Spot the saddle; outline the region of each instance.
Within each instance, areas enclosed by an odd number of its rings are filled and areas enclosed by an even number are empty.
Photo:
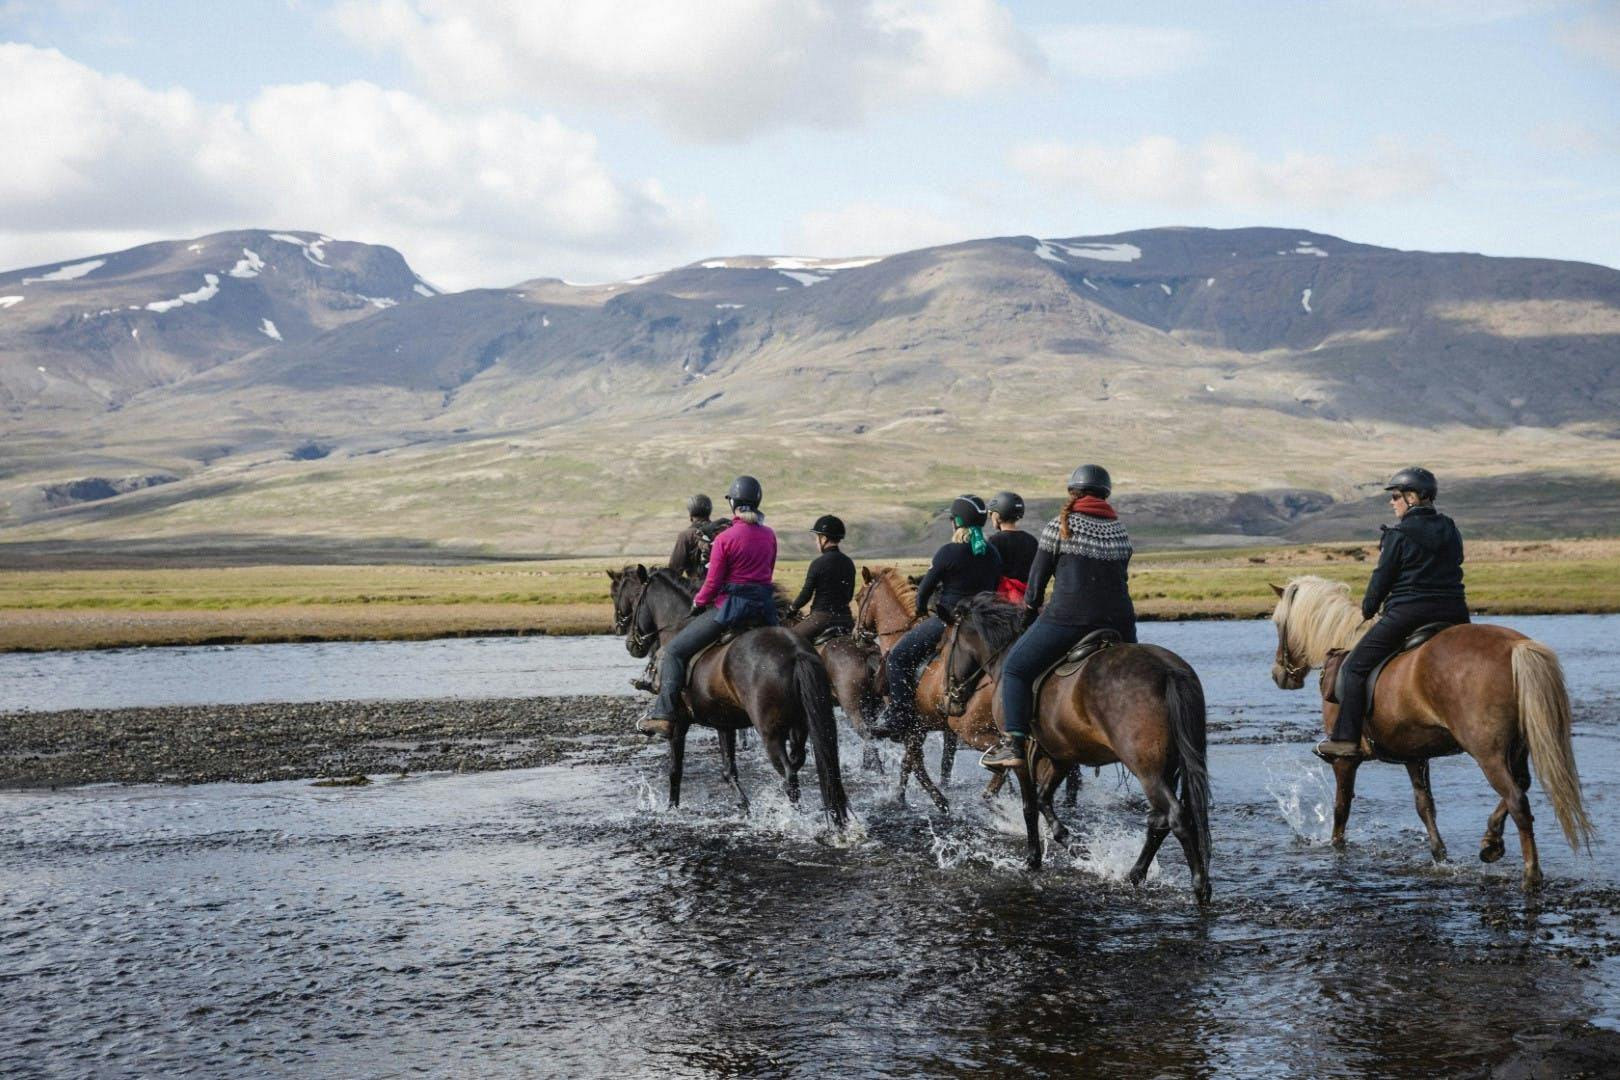
[[[818,649],[824,645],[838,638],[853,635],[853,626],[831,626],[818,633],[812,643],[812,647]]]
[[[1377,681],[1385,667],[1391,660],[1424,644],[1441,632],[1452,627],[1453,623],[1438,622],[1422,625],[1408,635],[1397,650],[1382,659],[1372,670],[1367,678],[1366,715],[1372,716]],[[1342,696],[1344,672],[1343,663],[1348,654],[1347,650],[1335,650],[1329,654],[1323,669],[1323,682],[1328,689],[1325,700],[1338,705]]]
[[[1105,628],[1088,633],[1062,657],[1035,680],[1033,687],[1033,697],[1038,701],[1045,682],[1054,674],[1064,678],[1077,673],[1093,655],[1104,650],[1122,644],[1122,638],[1118,631]]]
[[[709,652],[736,639],[739,635],[755,627],[746,627],[738,629],[727,628],[718,639],[706,645],[693,655],[686,665],[686,686],[690,686],[693,673],[701,659]]]

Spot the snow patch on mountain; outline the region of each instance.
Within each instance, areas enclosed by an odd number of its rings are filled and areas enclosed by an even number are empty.
[[[1309,287],[1302,290],[1301,299],[1301,305],[1305,313],[1312,313],[1311,300],[1313,290]]]
[[[187,304],[201,304],[213,298],[218,292],[219,276],[212,274],[204,274],[205,284],[200,288],[189,293],[185,293],[173,299],[153,302],[145,305],[147,310],[162,313],[178,308]]]
[[[256,253],[249,249],[243,247],[244,258],[236,262],[232,269],[228,272],[230,276],[238,278],[252,278],[258,276],[259,272],[263,270],[265,263]]]
[[[0,309],[6,309],[21,303],[26,298],[22,295],[8,295],[6,296],[0,296]]]
[[[432,297],[437,295],[432,289],[419,282],[413,286],[413,290],[418,294],[424,297]]]
[[[36,277],[24,278],[20,284],[25,284],[72,281],[85,276],[104,265],[107,261],[103,259],[95,259],[80,263],[62,266],[52,272]]]
[[[260,332],[277,341],[283,341],[282,335],[273,321],[268,318],[263,318],[259,328]]]
[[[798,282],[807,287],[828,280],[828,275],[780,269],[777,272]]]
[[[1301,240],[1293,250],[1292,254],[1303,255],[1307,255],[1319,257],[1328,257],[1329,253],[1307,240]]]
[[[1071,243],[1051,241],[1052,245],[1065,252],[1071,257],[1113,262],[1131,262],[1141,258],[1142,253],[1140,248],[1132,244],[1116,243]]]
[[[1060,256],[1055,248],[1046,241],[1042,240],[1037,240],[1033,253],[1041,259],[1061,265],[1066,265],[1066,261]]]
[[[387,297],[373,297],[360,294],[354,294],[360,299],[367,302],[380,309],[386,309],[397,305],[398,301]]]

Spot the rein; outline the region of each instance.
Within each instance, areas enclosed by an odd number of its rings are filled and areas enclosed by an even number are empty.
[[[636,599],[629,617],[626,629],[627,649],[634,655],[646,655],[649,651],[649,644],[656,642],[659,632],[656,623],[650,632],[644,632],[641,628],[641,614],[643,606],[652,590],[652,581],[649,580]]]
[[[1290,681],[1297,679],[1302,681],[1312,668],[1308,661],[1295,665],[1288,643],[1287,626],[1280,622],[1277,627],[1279,640],[1276,659],[1286,678]]]
[[[977,690],[980,680],[996,666],[1011,646],[1011,641],[988,659],[977,664],[965,679],[958,681],[954,676],[954,658],[961,634],[959,626],[952,635],[951,643],[945,659],[945,697],[947,710],[954,716],[965,710],[967,702]]]
[[[880,645],[879,638],[891,634],[902,634],[910,629],[914,624],[914,620],[907,620],[904,625],[885,630],[878,626],[876,617],[873,618],[871,628],[866,627],[866,614],[868,608],[880,582],[874,578],[862,591],[857,605],[856,624],[852,636],[857,644],[864,646]]]

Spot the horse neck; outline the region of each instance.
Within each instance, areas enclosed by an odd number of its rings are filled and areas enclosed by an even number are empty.
[[[874,610],[874,628],[887,622],[891,629],[879,631],[876,635],[880,648],[887,653],[916,623],[917,617],[913,608],[908,608],[903,597],[899,596],[890,578],[883,577],[883,586],[877,590],[873,598]]]
[[[690,608],[691,599],[684,591],[666,578],[655,578],[647,584],[646,602],[652,605],[654,625],[662,643],[667,643]]]
[[[1363,635],[1368,624],[1362,617],[1360,609],[1354,602],[1339,594],[1309,593],[1303,606],[1297,593],[1287,619],[1290,648],[1312,668],[1321,667],[1330,651],[1352,649]]]

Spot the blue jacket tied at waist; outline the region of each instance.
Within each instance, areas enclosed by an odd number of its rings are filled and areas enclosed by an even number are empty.
[[[733,583],[723,587],[724,596],[717,608],[717,622],[724,627],[769,626],[779,625],[773,585],[765,584],[747,584]]]

